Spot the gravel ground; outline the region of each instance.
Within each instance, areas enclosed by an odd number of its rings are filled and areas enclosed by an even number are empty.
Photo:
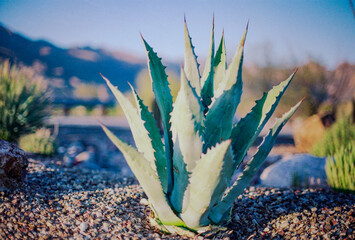
[[[0,192],[0,239],[187,239],[180,236],[163,234],[149,225],[147,217],[150,213],[147,203],[146,197],[141,188],[134,179],[121,178],[118,174],[108,171],[95,171],[78,168],[63,168],[59,161],[44,159],[36,160],[30,159],[29,171],[27,183],[23,188],[12,193],[6,192]],[[196,236],[196,239],[333,239],[355,239],[355,195],[339,193],[320,189],[302,189],[298,190],[252,187],[248,189],[236,200],[232,221],[225,230],[218,233],[207,233],[203,236]]]

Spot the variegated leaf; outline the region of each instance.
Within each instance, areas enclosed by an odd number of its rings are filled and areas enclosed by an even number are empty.
[[[140,153],[134,148],[118,138],[108,129],[102,124],[102,128],[110,139],[118,148],[123,154],[128,164],[144,190],[148,197],[150,202],[152,205],[157,218],[164,224],[169,225],[181,226],[185,226],[184,222],[174,213],[169,204],[156,173],[150,166],[148,161],[144,158],[143,154]]]
[[[209,219],[216,224],[220,224],[222,219],[225,214],[232,206],[235,200],[244,190],[248,186],[250,182],[271,150],[275,142],[278,135],[282,128],[299,107],[302,101],[301,101],[293,107],[279,119],[276,122],[269,132],[264,138],[262,143],[259,146],[257,151],[253,157],[248,163],[242,174],[231,187],[226,194],[222,201],[217,204],[212,210],[209,215]]]
[[[151,144],[154,151],[155,163],[158,175],[162,185],[165,194],[167,192],[167,184],[168,186],[167,177],[167,163],[159,129],[158,128],[155,120],[153,117],[151,112],[149,112],[148,107],[144,104],[142,100],[132,86],[131,86],[133,94],[134,95],[141,119],[144,121],[144,125],[148,133],[152,143],[147,142],[146,144]]]
[[[243,118],[233,127],[231,135],[232,142],[232,146],[234,153],[234,170],[238,167],[243,160],[249,148],[253,143],[265,125],[272,115],[278,104],[283,94],[286,90],[294,76],[295,71],[289,78],[282,82],[278,85],[272,88],[269,92],[264,94],[261,99],[257,100],[255,105],[249,113]]]
[[[124,112],[128,122],[130,126],[131,131],[137,147],[138,151],[143,153],[145,157],[150,163],[153,169],[156,169],[155,164],[155,158],[154,154],[156,150],[154,149],[150,135],[145,126],[145,122],[141,118],[141,116],[138,110],[122,92],[117,89],[117,87],[113,86],[109,80],[103,76],[102,76],[105,81],[112,92],[116,98],[119,104],[122,108]]]
[[[230,141],[227,140],[213,148],[208,151],[198,162],[192,173],[189,186],[190,190],[190,199],[186,211],[181,214],[181,217],[188,227],[193,229],[200,226],[201,218],[208,208],[210,204],[214,191],[221,179],[222,172],[224,161],[224,157],[230,145]]]
[[[170,114],[172,111],[172,104],[173,102],[168,80],[165,70],[165,66],[161,63],[161,59],[157,55],[144,39],[142,38],[143,42],[147,52],[148,64],[149,72],[151,77],[152,83],[152,87],[158,107],[160,111],[164,128],[164,135],[165,151],[167,163],[168,186],[167,193],[170,194],[173,188],[173,173],[172,164],[173,166],[172,158],[172,154],[173,148],[170,119]]]

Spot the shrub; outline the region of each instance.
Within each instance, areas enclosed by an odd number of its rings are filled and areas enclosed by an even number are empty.
[[[329,185],[334,189],[339,191],[350,192],[355,192],[355,150],[354,145],[355,147],[355,141],[354,141],[346,146],[343,146],[335,152],[334,157],[328,157],[326,164],[326,172],[328,180]]]
[[[318,141],[313,150],[312,153],[317,156],[324,157],[329,156],[333,156],[339,149],[348,145],[355,142],[355,126],[350,119],[340,119],[335,123],[327,130],[322,138]]]
[[[69,111],[69,115],[72,116],[86,116],[88,115],[88,111],[86,107],[82,105],[81,105],[73,107]]]
[[[56,153],[57,145],[54,136],[52,136],[49,129],[48,129],[43,128],[38,130],[34,133],[22,136],[19,141],[19,147],[23,149],[24,151],[38,154],[47,155],[51,155]]]
[[[9,62],[0,63],[0,138],[9,141],[17,141],[20,136],[30,133],[43,126],[44,120],[49,115],[47,108],[49,100],[42,83],[40,79],[36,79],[27,72],[14,66],[10,67]]]
[[[203,74],[200,76],[199,67],[185,22],[185,59],[184,66],[181,70],[181,83],[179,92],[174,104],[164,67],[161,60],[143,38],[143,42],[146,49],[153,92],[162,117],[164,136],[164,145],[153,116],[136,92],[131,88],[136,101],[135,107],[125,95],[104,78],[123,110],[128,120],[137,148],[125,143],[104,126],[102,126],[108,136],[123,154],[148,197],[155,217],[151,222],[167,232],[185,233],[205,230],[210,225],[221,225],[229,220],[232,206],[236,197],[244,191],[270,151],[279,132],[299,106],[300,102],[278,120],[266,136],[241,176],[231,184],[232,176],[245,157],[247,151],[271,116],[284,92],[291,82],[294,74],[257,100],[251,112],[234,125],[233,119],[242,94],[242,65],[246,30],[232,61],[227,68],[223,35],[218,50],[214,53],[214,34],[212,29],[210,49]]]

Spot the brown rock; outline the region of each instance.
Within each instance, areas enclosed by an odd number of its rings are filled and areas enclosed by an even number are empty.
[[[314,146],[317,142],[319,140],[322,138],[325,132],[325,128],[320,117],[317,115],[313,115],[305,120],[302,125],[300,125],[296,130],[295,128],[294,137],[295,144],[298,150],[305,152],[308,152],[312,150]]]
[[[11,190],[20,186],[22,183],[26,175],[26,168],[28,164],[28,161],[24,151],[19,148],[15,145],[4,140],[0,139],[0,191],[5,190]]]

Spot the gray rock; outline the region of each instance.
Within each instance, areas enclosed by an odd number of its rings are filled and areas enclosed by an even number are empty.
[[[68,147],[66,152],[63,158],[64,165],[68,167],[71,167],[75,165],[75,160],[76,156],[83,152],[85,149],[84,145],[81,142],[77,141],[72,143],[68,146]]]
[[[71,156],[65,155],[63,158],[64,167],[65,166],[70,167],[74,166],[75,158]]]
[[[268,155],[263,164],[266,167],[271,165],[282,159],[282,156],[280,155]]]
[[[27,172],[26,169],[28,165],[28,161],[25,152],[19,148],[15,145],[4,140],[0,139],[0,191],[5,190],[11,190],[17,188],[21,185],[25,178]]]
[[[93,146],[89,146],[86,151],[82,152],[76,156],[75,155],[74,161],[74,165],[78,165],[81,167],[90,168],[88,169],[93,169],[97,170],[101,168],[97,162],[96,159],[96,151],[94,147]]]
[[[83,162],[87,162],[90,161],[95,162],[96,160],[96,154],[95,149],[91,146],[89,146],[86,151],[82,152],[75,156],[75,163],[78,164]]]
[[[260,177],[261,185],[267,186],[278,187],[296,187],[319,186],[327,186],[327,180],[325,170],[325,158],[321,158],[317,157],[307,154],[297,154],[299,155],[288,156],[273,164],[266,168],[262,173]]]
[[[68,146],[67,153],[67,154],[72,156],[84,151],[85,149],[84,145],[79,141],[77,141],[72,143]]]

